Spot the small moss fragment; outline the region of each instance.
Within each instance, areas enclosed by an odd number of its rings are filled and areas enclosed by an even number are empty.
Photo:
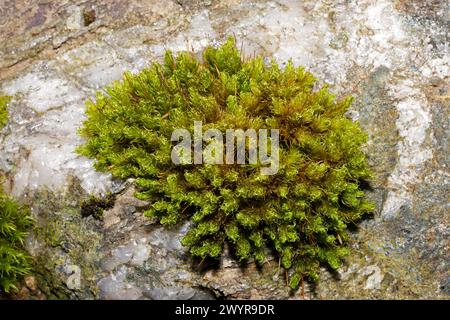
[[[11,99],[9,96],[4,96],[0,95],[0,129],[1,129],[5,126],[8,121],[8,116],[9,118],[7,107],[7,105]]]
[[[85,218],[91,216],[100,221],[103,217],[103,211],[112,208],[114,205],[115,197],[113,194],[109,194],[104,197],[98,197],[92,196],[87,200],[82,203],[81,208],[81,216]]]

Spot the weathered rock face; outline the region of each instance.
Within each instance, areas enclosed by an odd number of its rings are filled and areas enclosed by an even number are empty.
[[[261,269],[250,263],[244,267],[225,257],[220,265],[206,265],[190,259],[179,241],[188,226],[166,229],[143,217],[142,210],[146,205],[133,197],[132,182],[113,181],[109,175],[94,171],[91,160],[79,156],[73,151],[82,141],[75,132],[84,119],[84,100],[94,97],[95,91],[119,77],[126,70],[138,71],[153,60],[161,58],[165,48],[175,51],[190,49],[198,50],[231,34],[235,35],[247,54],[262,54],[283,63],[291,57],[294,63],[303,65],[330,85],[338,96],[352,94],[356,99],[350,116],[359,121],[370,135],[367,151],[371,166],[377,175],[369,195],[377,204],[378,209],[373,219],[365,220],[354,233],[351,253],[344,267],[334,274],[323,269],[321,281],[313,288],[305,286],[306,298],[450,298],[448,186],[449,53],[446,33],[449,19],[445,1],[289,1],[145,1],[123,1],[47,1],[29,6],[25,1],[7,1],[0,9],[0,91],[14,97],[10,107],[11,121],[0,133],[0,168],[8,177],[7,190],[30,206],[39,226],[26,245],[35,258],[38,284],[48,298],[155,299],[259,298],[300,298],[300,292],[291,293],[285,287],[285,275],[279,273],[277,261],[268,261]],[[101,195],[109,192],[117,193],[114,207],[105,212],[103,221],[82,217],[80,213],[81,202],[91,194]]]

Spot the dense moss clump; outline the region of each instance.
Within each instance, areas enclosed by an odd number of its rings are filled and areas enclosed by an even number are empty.
[[[344,115],[351,102],[351,97],[337,101],[326,87],[315,89],[318,83],[312,74],[290,63],[281,69],[275,62],[267,63],[260,57],[244,60],[230,39],[219,48],[207,47],[200,62],[192,53],[182,53],[176,56],[167,51],[163,65],[155,63],[138,74],[125,73],[124,79],[106,88],[104,93],[97,93],[96,100],[87,103],[87,119],[79,133],[88,140],[79,150],[82,154],[96,159],[96,169],[109,171],[117,178],[136,178],[138,198],[153,201],[146,215],[158,218],[162,224],[172,225],[187,219],[194,223],[182,241],[193,256],[218,258],[227,243],[239,260],[253,258],[262,264],[270,250],[279,256],[281,264],[290,273],[289,284],[295,289],[303,278],[317,280],[320,263],[335,269],[340,266],[342,257],[346,254],[347,227],[375,208],[371,203],[363,199],[362,181],[371,177],[361,146],[367,140],[358,123],[353,122]],[[279,129],[279,171],[274,175],[260,175],[261,164],[221,164],[199,165],[189,164],[175,165],[171,160],[171,133],[178,128],[185,128],[194,133],[194,120],[202,121],[204,130],[214,128],[223,132],[227,129]]]
[[[0,291],[10,292],[11,290],[16,288],[17,281],[24,275],[30,272],[30,258],[27,253],[23,250],[23,241],[27,231],[32,225],[32,220],[26,208],[19,205],[9,197],[2,192],[2,177],[0,173]],[[9,97],[4,96],[0,96],[0,129],[5,125],[8,119],[7,104]]]
[[[30,216],[27,209],[19,205],[12,199],[0,191],[0,288],[6,292],[10,292],[11,289],[16,289],[16,284],[22,277],[30,272],[31,261],[29,255],[23,250],[23,242],[27,232],[32,225],[33,221]]]

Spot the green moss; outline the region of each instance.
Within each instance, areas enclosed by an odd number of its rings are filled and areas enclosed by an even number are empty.
[[[62,245],[62,240],[61,230],[59,229],[59,225],[54,221],[48,221],[44,226],[40,227],[35,227],[34,229],[34,233],[38,239],[42,240],[47,246],[52,247],[58,247]]]
[[[0,190],[0,288],[6,292],[17,289],[15,286],[20,279],[31,271],[31,259],[23,248],[23,242],[26,235],[33,223],[28,211],[25,207],[19,205],[9,197],[4,194]]]
[[[2,129],[6,124],[8,120],[8,116],[7,105],[10,100],[10,97],[0,95],[0,129]]]
[[[3,177],[0,173],[0,291],[10,292],[12,290],[16,290],[16,283],[25,275],[30,273],[31,269],[31,258],[23,248],[23,242],[26,235],[33,224],[33,221],[30,216],[27,208],[18,204],[10,197],[4,194],[2,189]],[[8,120],[8,116],[7,105],[11,97],[0,95],[0,130],[4,127]]]
[[[336,269],[347,251],[347,226],[356,223],[362,216],[374,209],[373,204],[363,199],[362,181],[372,177],[361,149],[367,138],[358,123],[353,122],[344,115],[351,103],[351,98],[336,100],[326,86],[318,89],[315,77],[301,67],[295,67],[289,62],[283,70],[274,62],[266,64],[261,57],[244,61],[230,38],[221,48],[207,47],[200,62],[190,53],[182,53],[176,56],[167,51],[163,65],[155,63],[138,74],[125,73],[124,79],[106,88],[106,93],[97,93],[96,100],[87,102],[87,119],[79,133],[88,140],[78,151],[82,154],[96,159],[96,169],[109,171],[117,178],[135,178],[139,190],[136,197],[154,202],[145,215],[158,218],[162,224],[172,225],[184,220],[190,220],[194,223],[182,241],[192,255],[202,258],[219,258],[227,243],[240,261],[253,258],[260,263],[264,262],[269,248],[279,257],[282,266],[290,272],[290,286],[296,288],[305,277],[317,281],[320,263]],[[278,174],[263,177],[260,173],[260,165],[174,165],[171,160],[171,134],[175,129],[186,128],[193,133],[193,120],[203,121],[203,129],[276,129],[280,129],[280,162]]]
[[[109,194],[103,198],[92,196],[87,200],[82,203],[81,208],[81,216],[84,217],[93,216],[95,219],[100,220],[103,218],[103,211],[106,209],[111,209],[114,205],[115,197],[113,194]]]

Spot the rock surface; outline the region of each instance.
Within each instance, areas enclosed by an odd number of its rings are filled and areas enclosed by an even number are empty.
[[[204,265],[190,259],[178,241],[188,225],[168,230],[143,217],[142,210],[147,204],[133,198],[132,182],[115,181],[108,175],[94,171],[91,160],[78,156],[73,150],[82,142],[76,132],[84,118],[84,100],[95,98],[95,92],[107,84],[120,78],[125,70],[138,71],[150,62],[161,58],[166,48],[175,51],[190,49],[199,50],[207,45],[222,41],[227,35],[234,34],[247,55],[262,54],[284,64],[290,58],[296,64],[305,66],[330,86],[337,96],[354,95],[355,102],[350,116],[359,121],[371,136],[367,148],[371,166],[377,174],[369,195],[378,205],[374,218],[363,222],[353,236],[352,251],[344,267],[334,273],[323,269],[321,281],[313,288],[306,285],[304,298],[421,298],[448,299],[450,294],[449,249],[449,172],[448,168],[449,96],[448,8],[445,0],[296,1],[292,0],[262,1],[219,0],[207,1],[107,1],[35,1],[31,5],[26,1],[5,1],[0,8],[0,92],[14,97],[10,107],[11,122],[0,132],[0,168],[8,177],[6,189],[30,206],[40,228],[28,239],[27,247],[37,261],[37,284],[47,298],[116,299],[302,298],[301,292],[289,292],[284,285],[285,275],[279,273],[277,261],[269,261],[259,270],[252,263],[242,266],[225,257],[219,266]],[[80,217],[80,204],[92,194],[103,195],[109,192],[118,193],[114,207],[104,213],[104,221]]]

